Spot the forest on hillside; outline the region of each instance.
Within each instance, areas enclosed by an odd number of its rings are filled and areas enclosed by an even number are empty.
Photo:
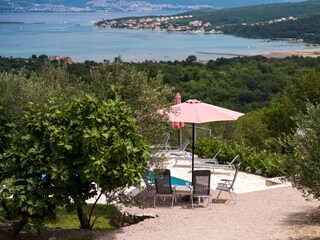
[[[225,27],[223,30],[225,34],[230,34],[248,38],[258,38],[279,39],[290,38],[303,40],[303,42],[311,44],[320,44],[320,15],[313,15],[311,16],[303,17],[293,21],[287,21],[272,23],[267,23],[252,25],[236,25]]]
[[[135,63],[131,63],[141,70],[146,70],[152,78],[159,72],[163,73],[164,82],[174,87],[176,91],[183,93],[183,99],[189,99],[194,98],[203,100],[203,101],[246,112],[252,111],[266,106],[276,95],[284,91],[285,88],[291,85],[296,85],[303,76],[314,69],[319,69],[320,63],[320,59],[296,57],[281,59],[269,59],[259,56],[253,57],[241,57],[228,59],[222,58],[210,61],[205,65],[195,62],[187,61],[163,62],[157,63],[153,62]]]
[[[278,94],[284,91],[287,86],[294,85],[305,75],[311,71],[320,69],[320,58],[313,58],[293,57],[282,59],[270,59],[260,56],[228,58],[220,58],[216,60],[211,60],[205,65],[197,62],[195,56],[191,56],[183,61],[177,61],[159,62],[147,61],[139,63],[123,63],[126,65],[133,66],[142,71],[146,71],[151,78],[156,77],[159,73],[163,74],[163,81],[182,94],[183,99],[187,99],[194,98],[240,111],[247,112],[255,110],[265,106]],[[0,58],[0,72],[10,72],[17,73],[22,70],[27,77],[34,72],[39,71],[47,60],[47,55],[34,55],[30,58]],[[78,63],[68,64],[66,70],[73,76],[80,79],[85,82],[89,82],[93,81],[91,73],[92,68],[103,65],[104,64],[92,61],[86,61],[83,63]],[[52,64],[58,64],[55,60]]]
[[[264,5],[251,6],[238,8],[222,9],[205,9],[193,11],[185,13],[179,15],[192,15],[194,20],[195,19],[203,21],[208,22],[216,26],[218,25],[237,24],[247,23],[247,24],[265,21],[284,17],[295,16],[295,17],[302,16],[319,13],[320,9],[320,2],[316,0],[309,0],[307,1],[292,3],[264,4]],[[186,24],[186,19],[179,20],[181,19],[172,21],[176,23]]]

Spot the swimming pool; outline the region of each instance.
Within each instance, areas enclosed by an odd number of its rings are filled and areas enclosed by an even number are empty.
[[[171,184],[174,185],[182,186],[186,186],[186,182],[188,182],[191,187],[192,183],[189,181],[184,180],[176,177],[171,176]]]
[[[186,182],[188,182],[191,187],[192,183],[190,181],[184,180],[183,179],[172,176],[171,177],[171,184],[174,185],[182,186],[186,186]],[[152,170],[148,170],[146,178],[147,177],[149,179],[153,179],[154,177],[154,172]]]

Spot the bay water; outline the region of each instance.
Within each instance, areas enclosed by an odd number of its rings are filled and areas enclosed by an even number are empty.
[[[0,24],[0,57],[29,57],[33,54],[39,55],[43,54],[60,56],[64,55],[69,56],[76,62],[82,62],[86,60],[92,60],[100,62],[113,59],[120,56],[123,61],[141,62],[146,60],[155,61],[170,61],[186,59],[189,55],[194,55],[200,60],[208,60],[220,57],[230,57],[240,55],[254,55],[277,51],[287,51],[312,49],[312,47],[297,43],[282,41],[270,41],[259,39],[249,39],[220,34],[195,34],[173,33],[150,30],[104,29],[94,28],[94,23],[103,19],[111,19],[128,16],[159,15],[171,15],[178,12],[149,12],[111,13],[103,11],[99,12],[64,12],[54,13],[50,12],[44,13],[0,13],[0,22],[24,22],[12,24]]]

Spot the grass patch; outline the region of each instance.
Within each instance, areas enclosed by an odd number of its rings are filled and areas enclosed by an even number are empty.
[[[112,219],[114,219],[115,207],[111,205],[107,205],[97,204],[92,215],[91,219],[93,220],[98,217],[93,227],[93,230],[98,231],[106,232],[115,230],[117,228],[112,225]],[[71,212],[67,212],[65,208],[59,207],[56,212],[56,220],[49,220],[45,222],[46,227],[52,228],[71,229],[80,229],[80,224],[78,219],[76,210]],[[85,212],[89,212],[92,205],[93,204],[89,204],[84,207]],[[88,239],[80,239],[83,240],[91,240],[90,238]],[[73,239],[76,240],[78,239]]]

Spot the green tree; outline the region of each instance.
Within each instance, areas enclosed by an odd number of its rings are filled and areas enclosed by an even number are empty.
[[[270,137],[268,134],[268,130],[266,124],[262,121],[263,116],[262,111],[254,111],[256,112],[251,112],[240,118],[237,122],[237,134],[236,139],[237,137],[239,142],[244,141],[245,145],[249,146],[253,146],[260,150],[262,150],[266,147],[265,140]]]
[[[116,58],[113,63],[106,61],[103,64],[92,69],[91,76],[92,81],[89,87],[89,91],[95,93],[98,98],[102,100],[113,94],[111,87],[113,85],[117,86],[119,95],[133,111],[133,115],[137,120],[141,130],[140,134],[151,143],[158,143],[157,140],[162,138],[163,133],[168,130],[169,124],[165,124],[163,118],[154,114],[157,110],[162,108],[167,105],[168,99],[171,95],[174,101],[174,95],[172,92],[173,89],[167,85],[163,83],[163,75],[159,73],[154,77],[150,78],[147,72],[130,65],[123,64],[120,58]]]
[[[318,104],[320,101],[320,72],[313,71],[308,74],[300,79],[296,85],[291,85],[287,86],[284,92],[276,97],[272,99],[268,107],[262,108],[263,116],[262,120],[267,126],[267,128],[271,137],[281,137],[285,134],[290,134],[296,128],[296,124],[294,118],[298,113],[300,111],[304,113],[306,112],[306,102],[309,102],[313,104]]]
[[[290,134],[295,127],[295,123],[291,117],[295,115],[297,111],[295,106],[291,98],[286,95],[282,95],[272,100],[269,107],[266,107],[262,110],[264,115],[262,120],[267,126],[268,131],[270,136],[276,138],[281,136],[284,134]]]
[[[320,72],[316,71],[312,71],[312,72],[303,78],[302,79],[297,87],[296,95],[295,100],[300,102],[295,104],[300,107],[299,108],[299,109],[304,110],[306,102],[310,102],[314,104],[316,104],[320,103]]]
[[[189,64],[192,63],[196,62],[197,61],[197,57],[195,55],[192,55],[188,56],[185,60],[185,62]]]
[[[7,187],[1,193],[3,198],[11,196],[14,204],[21,216],[21,227],[26,223],[30,230],[36,232],[41,229],[44,217],[53,212],[56,206],[64,206],[69,210],[76,208],[82,229],[91,229],[95,221],[90,218],[95,204],[90,212],[85,212],[83,207],[88,199],[96,195],[100,187],[101,193],[108,192],[121,188],[134,185],[140,182],[141,175],[145,170],[147,161],[149,157],[148,146],[141,137],[138,130],[136,119],[132,117],[132,112],[117,95],[114,100],[100,101],[90,95],[80,98],[75,98],[62,106],[53,100],[43,107],[30,103],[24,115],[23,124],[26,133],[20,135],[6,152],[1,164],[2,174],[2,180],[5,180]]]
[[[17,73],[12,72],[8,73],[4,72],[0,73],[0,105],[2,105],[3,109],[12,119],[19,120],[22,118],[22,111],[28,102],[34,102],[38,104],[44,105],[50,96],[54,96],[59,98],[61,102],[65,102],[73,97],[83,95],[85,87],[82,83],[68,74],[67,70],[65,65],[56,66],[47,61],[38,71],[27,74],[24,68]]]
[[[302,135],[297,133],[293,135],[288,136],[285,143],[288,152],[287,161],[288,168],[287,175],[290,180],[293,184],[293,186],[300,190],[306,196],[312,195],[316,199],[320,199],[320,163],[319,159],[320,153],[320,105],[316,105],[308,104],[306,114],[300,113],[295,119],[297,122],[298,129],[304,130]]]

